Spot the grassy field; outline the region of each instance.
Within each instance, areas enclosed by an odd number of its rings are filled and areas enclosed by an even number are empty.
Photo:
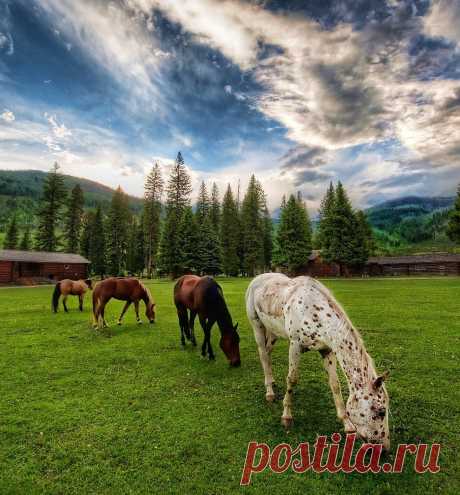
[[[417,475],[409,461],[402,474],[292,474],[275,475],[269,472],[254,476],[250,487],[238,487],[248,441],[256,440],[273,446],[285,440],[295,446],[301,441],[314,442],[317,435],[341,431],[319,355],[308,353],[303,356],[300,385],[295,389],[295,426],[288,435],[280,426],[281,400],[270,406],[265,403],[263,377],[254,341],[244,311],[244,293],[248,280],[222,280],[222,284],[234,319],[240,323],[242,368],[231,370],[218,346],[218,330],[212,329],[217,361],[202,360],[197,349],[180,347],[178,326],[172,303],[172,284],[164,281],[150,284],[157,303],[157,324],[137,326],[131,308],[122,327],[112,326],[112,339],[96,334],[90,327],[89,298],[83,315],[76,311],[77,300],[70,301],[71,313],[50,314],[51,287],[0,289],[0,371],[1,389],[0,412],[0,493],[124,494],[133,493],[231,494],[245,491],[249,493],[330,494],[345,490],[350,494],[435,493],[460,493],[458,449],[459,437],[460,279],[438,279],[326,281],[359,329],[379,371],[389,368],[392,377],[388,382],[392,413],[390,421],[393,448],[397,443],[441,442],[441,473]],[[276,344],[273,357],[275,378],[283,390],[287,366],[287,344]],[[114,301],[108,306],[108,322],[114,323],[122,304]],[[197,328],[200,343],[203,333]]]

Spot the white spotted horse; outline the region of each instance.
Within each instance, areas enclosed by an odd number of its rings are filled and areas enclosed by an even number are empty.
[[[329,376],[329,384],[333,395],[338,417],[343,423],[346,433],[354,432],[364,441],[383,444],[383,448],[388,450],[390,446],[389,426],[388,422],[389,398],[384,383],[388,373],[378,376],[371,358],[367,352],[360,335],[354,327],[345,312],[328,289],[318,281],[304,276],[292,279],[282,274],[271,273],[257,276],[249,286],[246,293],[246,306],[248,318],[252,325],[265,378],[266,396],[267,401],[274,401],[271,355],[272,348],[277,338],[289,339],[289,369],[287,377],[287,388],[283,402],[282,422],[287,428],[292,425],[293,386],[298,382],[298,371],[301,353],[310,350],[317,350],[322,354],[324,366]],[[337,360],[344,373],[348,383],[349,395],[345,407],[337,374]]]

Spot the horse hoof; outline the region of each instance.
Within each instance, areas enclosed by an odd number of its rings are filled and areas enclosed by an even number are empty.
[[[121,324],[121,321],[118,321],[117,324],[119,326],[121,326],[122,322]]]
[[[281,422],[285,428],[285,429],[289,430],[293,425],[293,418],[291,417],[284,417],[284,415],[281,419]]]
[[[209,360],[211,361],[215,361],[215,356],[211,355],[213,356],[209,356]]]
[[[140,320],[138,320],[137,323],[137,324],[141,325],[139,324],[142,324],[142,321]]]
[[[266,394],[266,401],[270,403],[274,402],[276,398],[275,394]]]

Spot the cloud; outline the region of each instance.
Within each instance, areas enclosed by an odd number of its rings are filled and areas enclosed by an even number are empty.
[[[324,149],[317,147],[312,148],[305,146],[298,146],[291,149],[281,158],[281,169],[302,168],[313,168],[323,166],[326,162],[326,153]]]
[[[446,38],[460,45],[460,2],[453,0],[434,0],[428,13],[424,18],[424,30],[427,35],[435,37],[441,37]]]
[[[172,20],[181,24],[199,42],[221,51],[225,56],[256,80],[262,89],[259,94],[251,98],[251,104],[268,117],[281,123],[287,130],[287,137],[300,145],[335,150],[368,143],[397,139],[416,156],[427,156],[427,136],[441,136],[441,143],[435,144],[445,148],[447,158],[456,147],[447,143],[447,135],[452,139],[458,124],[456,116],[451,113],[443,123],[439,119],[443,100],[450,99],[460,83],[453,80],[419,80],[409,77],[415,66],[410,50],[412,41],[424,32],[433,35],[439,27],[457,18],[457,7],[451,7],[455,2],[436,2],[424,23],[410,2],[392,2],[387,5],[388,16],[375,20],[370,12],[367,23],[360,29],[354,29],[351,24],[342,22],[329,29],[325,29],[315,21],[302,16],[271,12],[257,5],[234,1],[198,0],[132,0],[146,12],[153,8],[159,9]],[[455,22],[443,32],[455,40],[460,23]],[[434,63],[434,58],[425,58],[425,63]],[[419,53],[418,68],[422,67],[422,59]],[[449,15],[443,9],[449,3]]]
[[[3,2],[0,6],[0,55],[5,54],[8,56],[12,56],[14,53],[14,42],[11,33],[10,11],[9,7],[8,2]]]
[[[35,0],[55,25],[59,25],[59,31],[73,42],[66,45],[68,50],[74,45],[78,45],[84,52],[102,67],[130,94],[135,98],[142,100],[144,107],[147,101],[151,109],[158,109],[162,100],[160,88],[162,84],[159,71],[162,60],[169,55],[161,50],[154,37],[148,35],[145,17],[136,15],[114,2],[94,2],[87,0],[81,0],[77,2],[70,0]]]
[[[15,120],[15,116],[13,112],[7,109],[6,109],[0,114],[0,118],[6,122],[12,122]]]

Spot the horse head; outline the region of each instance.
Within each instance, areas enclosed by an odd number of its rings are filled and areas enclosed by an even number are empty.
[[[388,419],[389,399],[384,383],[389,373],[385,372],[384,374],[372,380],[350,395],[347,402],[346,411],[348,418],[355,428],[357,435],[366,442],[383,444],[384,450],[389,450],[390,446],[390,440]]]
[[[146,317],[148,318],[149,322],[153,324],[155,321],[155,304],[153,301],[149,300],[146,304]]]
[[[241,362],[240,358],[239,343],[240,339],[237,331],[238,323],[234,326],[230,326],[226,331],[222,332],[222,334],[220,342],[220,346],[229,361],[231,366],[236,367],[240,366]]]

